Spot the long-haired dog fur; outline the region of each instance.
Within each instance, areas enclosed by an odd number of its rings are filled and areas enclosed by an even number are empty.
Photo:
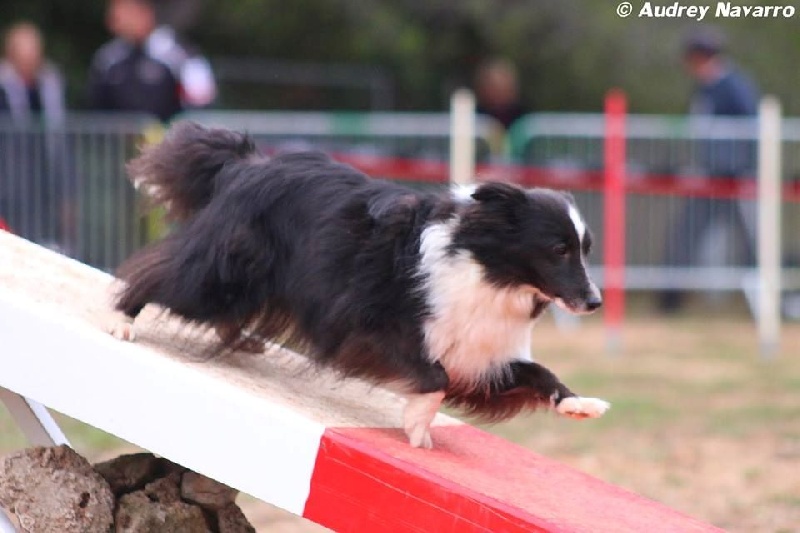
[[[528,408],[552,407],[560,414],[580,418],[601,416],[609,406],[601,400],[576,396],[549,370],[530,359],[530,325],[552,301],[574,313],[588,313],[602,305],[599,291],[587,276],[585,261],[592,239],[570,195],[543,189],[525,190],[508,184],[486,183],[466,191],[424,192],[372,178],[316,152],[290,153],[268,158],[260,155],[247,135],[185,122],[175,125],[161,144],[146,148],[128,167],[132,180],[180,224],[169,236],[137,253],[122,266],[118,275],[126,283],[115,305],[132,321],[147,303],[157,304],[187,320],[215,327],[223,348],[241,348],[245,333],[299,343],[310,359],[344,373],[397,389],[409,399],[404,412],[404,428],[412,446],[431,447],[429,427],[442,402],[486,419],[501,420]]]

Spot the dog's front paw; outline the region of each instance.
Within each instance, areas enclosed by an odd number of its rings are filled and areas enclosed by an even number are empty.
[[[431,449],[433,448],[433,444],[429,429],[427,427],[420,425],[415,426],[405,426],[405,431],[408,438],[410,446],[416,448]]]
[[[574,396],[565,398],[558,403],[555,410],[561,415],[577,419],[590,418],[597,418],[603,415],[610,407],[609,403],[600,399]]]
[[[442,391],[437,392],[420,394],[412,394],[407,397],[407,403],[404,410],[404,430],[409,440],[409,444],[415,448],[420,448],[431,449],[433,446],[430,429],[431,424],[439,407],[443,401],[445,393]]]

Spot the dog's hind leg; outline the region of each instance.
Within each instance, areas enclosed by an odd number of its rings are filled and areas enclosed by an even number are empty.
[[[114,320],[107,329],[111,335],[120,340],[131,342],[135,340],[136,335],[134,325],[135,318],[141,313],[145,305],[144,303],[131,304],[130,302],[126,302],[126,305],[117,309],[122,312],[121,318],[117,312]]]
[[[240,325],[236,324],[220,322],[214,325],[215,331],[223,346],[229,347],[235,350],[251,353],[262,353],[264,350],[264,342],[256,338],[249,336],[245,333]]]
[[[116,297],[115,307],[115,322],[108,328],[110,333],[120,340],[133,341],[135,337],[134,321],[148,303],[153,302],[153,296],[156,292],[163,278],[165,260],[172,255],[165,247],[167,241],[161,241],[137,252],[120,267],[117,273],[120,279],[124,282],[125,286]]]

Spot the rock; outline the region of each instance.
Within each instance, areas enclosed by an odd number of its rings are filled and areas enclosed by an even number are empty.
[[[142,453],[124,456],[93,466],[66,446],[50,448],[33,448],[7,457],[0,462],[0,513],[4,508],[23,533],[73,533],[107,533],[109,529],[121,533],[211,533],[256,533],[235,502],[238,491],[152,454]],[[114,512],[115,495],[119,498]]]
[[[135,454],[124,455],[105,462],[96,464],[95,468],[108,482],[115,496],[120,496],[143,488],[147,484],[172,472],[184,472],[184,468],[163,458],[159,458],[150,453],[139,453]]]
[[[181,474],[178,472],[172,472],[165,477],[156,480],[146,485],[143,492],[153,501],[167,504],[181,501],[181,491],[180,487],[181,479]]]
[[[255,533],[255,528],[249,522],[239,507],[235,504],[231,503],[217,511],[216,515],[217,519],[217,525],[219,533]]]
[[[143,490],[122,496],[119,500],[115,520],[115,533],[211,533],[201,508],[179,501],[164,503],[151,500]]]
[[[191,471],[184,472],[181,484],[181,496],[186,500],[197,504],[207,509],[214,510],[218,510],[233,504],[238,494],[238,491],[207,477]]]
[[[92,467],[88,462],[66,445],[55,447],[35,447],[6,456],[0,463],[0,506],[13,514],[22,531],[32,533],[40,532],[47,533],[57,531],[61,533],[106,533],[113,521],[114,497],[108,484]]]

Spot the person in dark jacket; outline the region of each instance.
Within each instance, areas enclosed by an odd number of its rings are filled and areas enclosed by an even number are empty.
[[[687,35],[684,46],[684,65],[695,83],[690,102],[690,115],[698,121],[697,163],[708,179],[747,179],[755,176],[757,161],[756,145],[754,140],[712,135],[721,131],[718,126],[708,130],[710,138],[703,138],[704,126],[713,126],[715,117],[756,117],[758,105],[758,92],[753,81],[736,67],[724,54],[725,38],[713,28],[703,27]],[[686,267],[697,262],[699,251],[698,241],[717,223],[722,222],[726,228],[727,248],[735,249],[739,245],[743,265],[755,264],[755,245],[754,212],[752,201],[703,198],[688,198],[669,231],[665,258],[667,266]],[[679,291],[669,290],[661,294],[660,307],[667,312],[675,311],[681,306],[682,296]],[[729,238],[735,233],[742,237],[734,241]]]
[[[518,76],[516,68],[510,61],[503,59],[493,59],[482,64],[476,74],[475,87],[477,99],[477,113],[487,115],[493,118],[506,130],[519,118],[524,115],[527,111],[520,99]]]
[[[95,54],[91,65],[88,92],[89,106],[96,110],[140,112],[153,114],[165,122],[184,109],[207,106],[213,101],[216,91],[215,81],[208,61],[179,42],[171,28],[157,25],[156,10],[152,0],[109,0],[107,14],[107,25],[115,38],[100,48]]]

